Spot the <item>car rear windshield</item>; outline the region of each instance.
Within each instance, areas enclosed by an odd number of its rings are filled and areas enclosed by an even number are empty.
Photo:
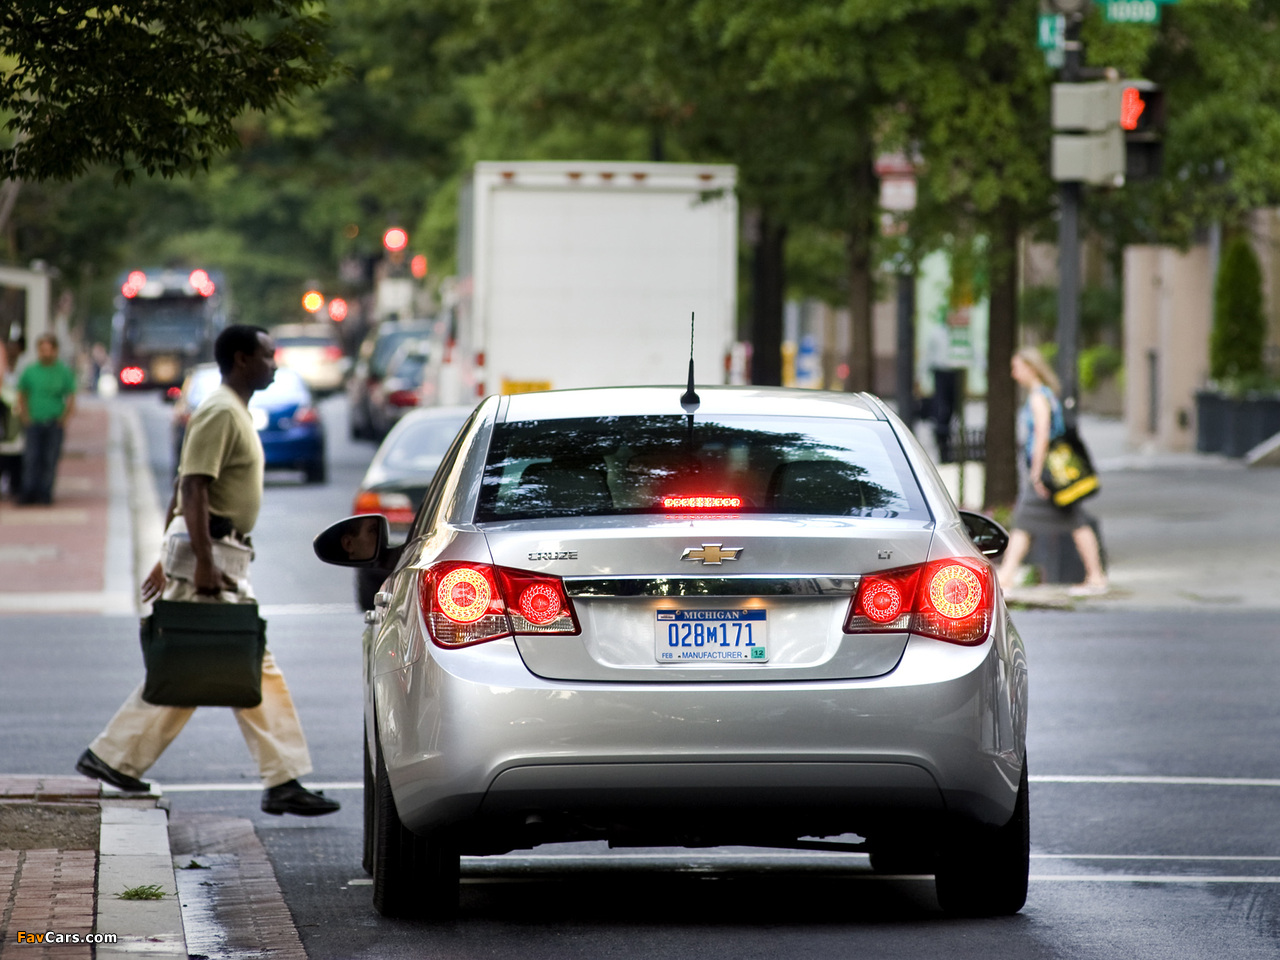
[[[525,519],[633,514],[697,515],[714,514],[783,514],[930,519],[924,499],[891,427],[885,422],[822,418],[679,415],[581,418],[497,424],[490,445],[475,518],[478,523]]]

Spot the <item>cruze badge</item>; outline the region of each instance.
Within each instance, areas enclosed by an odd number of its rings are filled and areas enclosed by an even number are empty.
[[[578,560],[578,555],[577,551],[543,551],[528,553],[528,560],[533,561]]]
[[[719,565],[726,560],[736,560],[743,547],[732,547],[726,548],[721,544],[703,544],[700,548],[692,547],[686,548],[681,556],[681,560],[692,560],[699,561],[706,565]]]

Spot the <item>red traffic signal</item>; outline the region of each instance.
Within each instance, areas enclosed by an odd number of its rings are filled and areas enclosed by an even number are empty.
[[[403,228],[397,227],[391,227],[384,232],[383,239],[383,245],[389,252],[398,253],[404,251],[408,244],[408,234]]]

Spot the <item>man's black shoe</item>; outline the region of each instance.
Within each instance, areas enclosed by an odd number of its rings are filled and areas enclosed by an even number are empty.
[[[107,764],[91,751],[86,749],[77,761],[75,767],[78,772],[87,777],[101,781],[126,792],[150,792],[151,788],[150,784],[115,769]]]
[[[301,816],[319,816],[335,812],[341,808],[337,801],[327,798],[319,791],[313,792],[308,790],[295,779],[264,790],[261,803],[262,812],[275,815],[290,814]]]

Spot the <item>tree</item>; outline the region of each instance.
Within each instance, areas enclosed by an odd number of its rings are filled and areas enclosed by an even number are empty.
[[[86,0],[10,0],[0,8],[0,59],[6,65],[0,81],[0,114],[8,115],[3,128],[15,135],[14,142],[0,150],[0,175],[15,180],[67,180],[81,175],[93,164],[113,166],[119,179],[129,183],[138,170],[167,177],[207,167],[214,156],[240,143],[233,122],[248,110],[271,110],[302,89],[319,84],[331,71],[331,59],[323,41],[324,17],[305,0],[126,0],[105,6]]]

